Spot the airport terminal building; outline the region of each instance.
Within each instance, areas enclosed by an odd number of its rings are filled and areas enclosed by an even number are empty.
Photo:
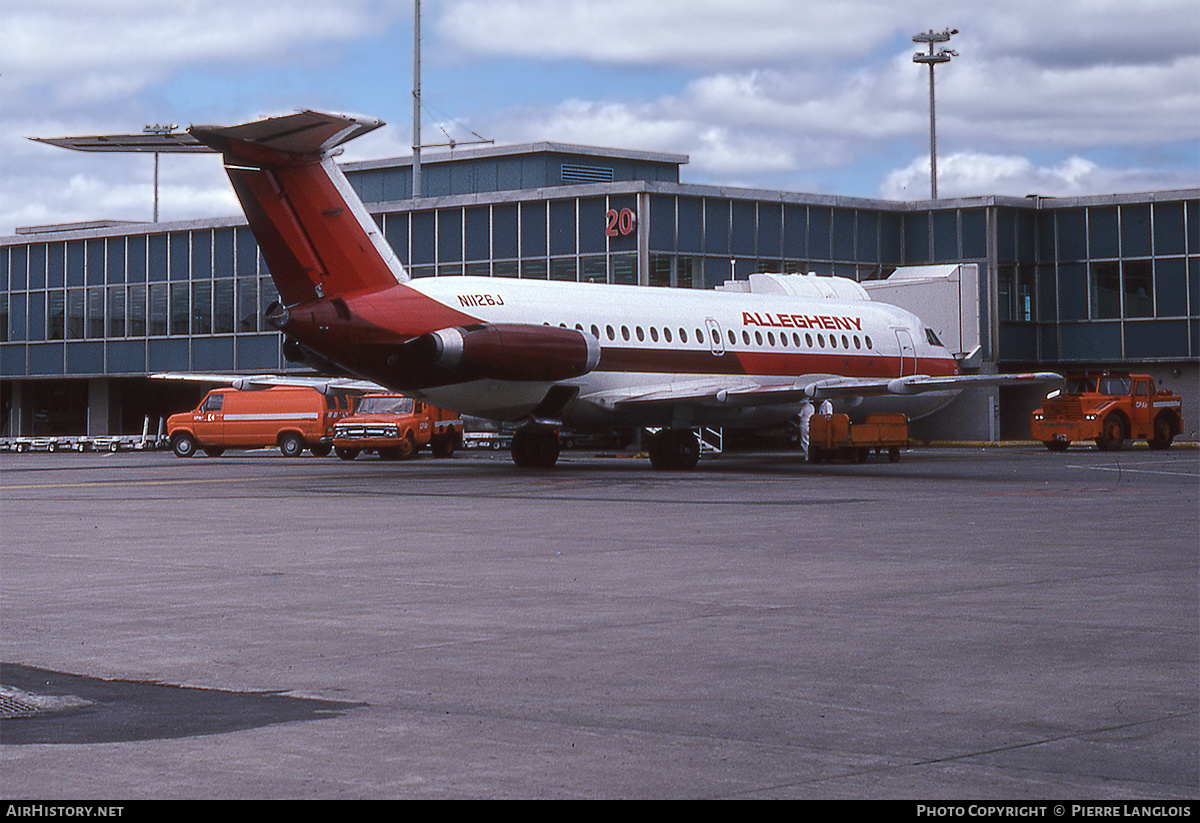
[[[1200,429],[1200,189],[1078,198],[998,197],[902,202],[692,185],[679,181],[686,156],[543,143],[462,150],[423,157],[421,197],[413,199],[411,158],[347,164],[343,168],[413,277],[469,275],[623,283],[706,290],[756,272],[815,272],[880,285],[897,270],[953,267],[970,280],[960,309],[972,331],[956,337],[981,371],[1051,370],[1061,373],[1099,367],[1147,372],[1186,398],[1183,439],[1195,440]],[[104,223],[41,227],[0,239],[0,436],[134,434],[151,420],[194,406],[204,389],[148,379],[160,371],[259,373],[294,369],[283,357],[281,335],[262,321],[263,311],[278,297],[245,220],[239,217],[173,223]],[[1028,415],[1041,392],[986,390],[949,406],[914,432],[933,438],[1008,439],[1028,436]]]

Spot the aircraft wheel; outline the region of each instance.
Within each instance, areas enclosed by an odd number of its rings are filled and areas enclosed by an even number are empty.
[[[182,458],[187,458],[192,457],[197,453],[198,444],[192,436],[187,434],[178,434],[171,439],[171,447],[176,456]]]
[[[1044,441],[1044,444],[1049,451],[1056,452],[1063,452],[1067,451],[1070,445],[1070,441],[1062,440],[1052,440],[1048,441]]]
[[[512,442],[511,453],[515,464],[522,468],[551,468],[556,464],[560,451],[558,432],[553,429],[532,427],[515,431]]]
[[[650,451],[652,463],[657,468],[673,470],[689,470],[695,468],[698,462],[700,451],[699,443],[694,433],[689,429],[672,429],[661,432],[656,436],[659,442],[658,449],[661,453],[661,465],[655,464],[654,450]]]
[[[664,430],[647,436],[647,450],[652,467],[658,470],[665,470],[670,468],[664,447],[665,437],[668,431]]]
[[[1101,430],[1101,434],[1096,441],[1098,448],[1103,451],[1116,451],[1121,449],[1124,441],[1124,419],[1120,414],[1113,412],[1104,419]]]

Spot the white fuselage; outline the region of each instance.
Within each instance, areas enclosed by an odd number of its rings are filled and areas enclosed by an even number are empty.
[[[928,339],[921,320],[902,308],[866,300],[811,299],[790,296],[473,277],[443,277],[408,281],[406,286],[447,307],[483,322],[546,325],[580,330],[597,338],[602,353],[599,365],[588,374],[554,383],[575,386],[580,391],[563,422],[585,424],[625,421],[632,425],[677,425],[685,423],[754,427],[778,424],[795,416],[803,400],[792,397],[783,402],[653,402],[656,397],[736,391],[764,385],[804,384],[835,377],[899,377],[919,373],[956,373],[954,357]],[[515,421],[528,415],[546,394],[549,384],[494,380],[477,380],[423,390],[430,402],[468,414]],[[945,405],[958,392],[948,391],[904,396],[892,395],[852,397],[837,404],[856,414],[896,410],[915,418]]]

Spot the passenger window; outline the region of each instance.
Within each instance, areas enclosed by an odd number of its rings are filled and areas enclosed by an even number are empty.
[[[621,326],[621,332],[622,336],[625,341],[630,341],[630,334],[629,330],[627,326]]]
[[[774,347],[775,343],[775,340],[773,332],[768,332],[767,336],[768,342],[770,346]]]
[[[613,328],[610,324],[606,329],[607,336],[610,341],[615,340],[615,333]]]
[[[680,327],[679,332],[679,336],[682,343],[687,343],[688,341],[686,330]]]
[[[811,333],[806,333],[805,338],[806,344],[810,349],[813,345],[813,339]]]
[[[869,350],[873,348],[872,339],[868,336],[865,337],[865,342],[868,349]]]
[[[672,342],[672,334],[670,328],[665,328],[663,332],[665,340],[669,343]]]
[[[654,327],[650,327],[649,331],[652,342],[658,342],[659,336],[658,330]]]
[[[590,330],[593,337],[594,337],[598,340],[600,339],[600,335],[597,325],[592,325]]]
[[[637,338],[640,342],[644,342],[645,336],[642,327],[639,326],[635,328]]]

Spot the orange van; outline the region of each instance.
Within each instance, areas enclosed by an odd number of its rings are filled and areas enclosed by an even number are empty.
[[[224,388],[211,391],[196,409],[171,416],[167,422],[167,430],[172,449],[178,457],[192,457],[199,448],[210,456],[219,456],[228,448],[259,448],[277,446],[285,457],[297,457],[307,448],[318,456],[328,455],[332,449],[330,433],[336,420],[349,413],[352,407],[351,397],[343,393],[323,394],[315,389],[306,387],[275,387],[263,390],[243,390]]]

